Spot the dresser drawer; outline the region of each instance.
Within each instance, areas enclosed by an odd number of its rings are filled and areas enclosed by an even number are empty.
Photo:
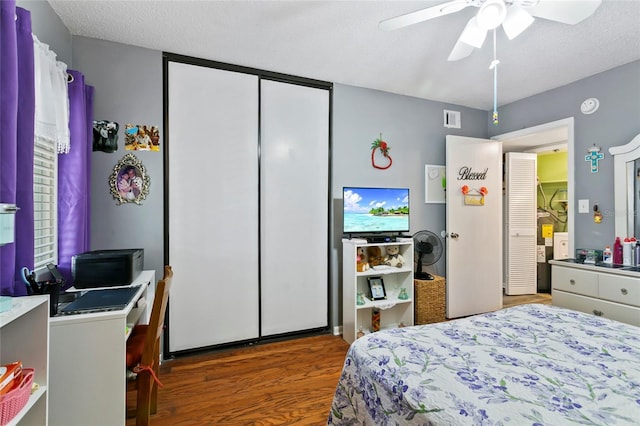
[[[598,297],[598,277],[595,273],[574,268],[559,267],[554,265],[552,268],[552,286],[554,290],[559,290],[591,296]]]
[[[552,301],[552,305],[592,314],[601,317],[615,320],[640,327],[640,308],[620,304],[603,300],[591,298],[575,294],[568,293],[563,291],[557,291],[553,293]]]
[[[598,274],[598,296],[601,298],[634,306],[640,307],[640,279],[610,274]]]

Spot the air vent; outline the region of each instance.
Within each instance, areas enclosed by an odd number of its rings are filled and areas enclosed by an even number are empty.
[[[444,128],[452,128],[461,129],[461,112],[457,111],[444,110]]]

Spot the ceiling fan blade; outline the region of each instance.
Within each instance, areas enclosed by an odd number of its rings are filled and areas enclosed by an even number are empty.
[[[448,61],[457,61],[469,56],[473,51],[474,47],[462,42],[459,39],[448,57]]]
[[[511,40],[518,36],[520,34],[534,22],[534,18],[525,10],[515,5],[511,5],[507,10],[507,14],[502,24],[507,37]]]
[[[477,17],[474,16],[469,20],[459,38],[459,42],[460,41],[466,44],[477,48],[481,48],[483,44],[487,34],[487,29],[481,27],[478,23]]]
[[[405,27],[431,19],[460,11],[470,5],[467,0],[454,0],[442,4],[402,15],[392,18],[384,20],[379,23],[379,29],[386,31],[389,31]]]
[[[538,4],[526,9],[532,16],[546,19],[567,24],[574,25],[591,16],[600,5],[602,0],[561,1],[553,0],[539,0]]]

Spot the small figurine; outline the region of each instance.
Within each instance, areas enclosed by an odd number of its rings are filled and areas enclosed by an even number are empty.
[[[371,267],[374,267],[380,265],[385,264],[385,260],[382,255],[382,252],[379,246],[368,246],[366,250],[368,262]]]
[[[386,260],[385,264],[390,266],[394,266],[400,268],[406,263],[403,257],[399,252],[399,245],[391,245],[386,247]]]
[[[404,288],[404,287],[400,289],[400,291],[398,295],[398,299],[403,300],[408,300],[409,297],[407,293],[406,288]]]
[[[368,270],[369,270],[369,265],[365,251],[366,250],[362,247],[361,247],[357,249],[357,255],[356,259],[357,263],[357,272],[364,272]]]

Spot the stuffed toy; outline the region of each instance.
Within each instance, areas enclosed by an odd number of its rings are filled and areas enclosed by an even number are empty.
[[[357,272],[363,272],[369,270],[369,264],[367,261],[365,250],[362,246],[357,249],[357,258],[356,256],[357,264]]]
[[[398,267],[398,268],[402,267],[405,263],[403,256],[399,252],[399,245],[391,245],[386,247],[386,253],[387,255],[385,264],[392,266]]]
[[[366,250],[367,257],[370,267],[374,267],[380,265],[385,264],[385,259],[382,255],[382,252],[379,246],[369,246]]]

